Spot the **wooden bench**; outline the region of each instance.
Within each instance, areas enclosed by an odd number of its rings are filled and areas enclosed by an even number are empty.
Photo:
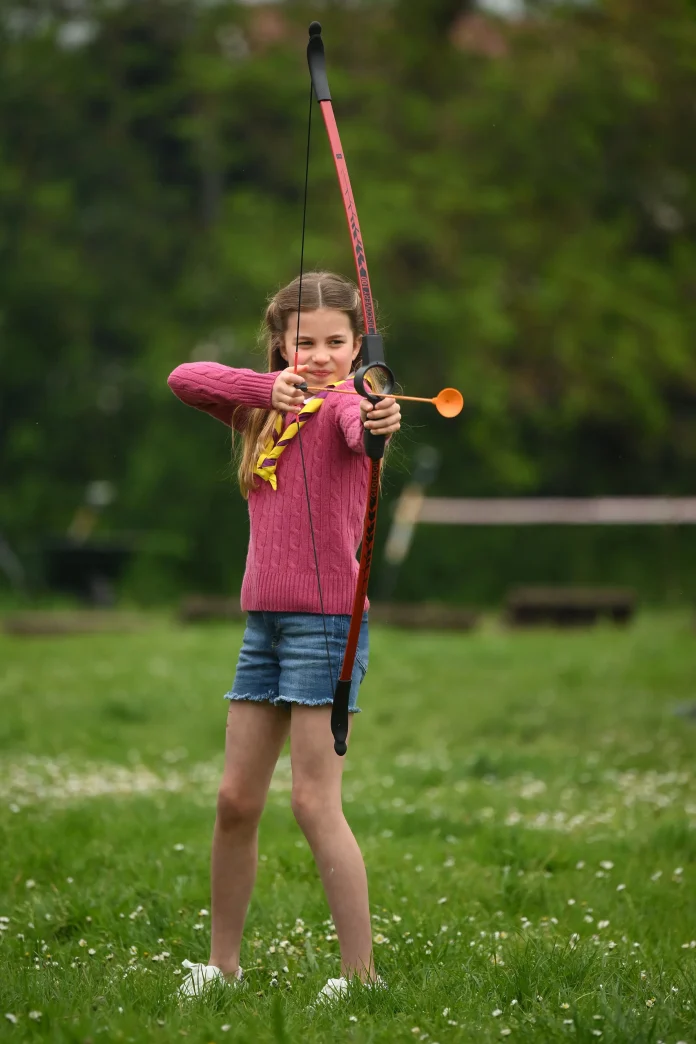
[[[628,624],[636,611],[637,599],[635,590],[618,588],[562,587],[520,587],[509,592],[506,599],[506,619],[512,626],[530,626],[549,625],[561,627],[583,626],[595,623],[600,620],[608,620],[617,624]]]
[[[244,617],[240,605],[239,598],[231,598],[219,596],[191,595],[184,597],[179,606],[177,616],[180,623],[200,623],[221,620],[238,620]]]
[[[466,608],[434,603],[404,603],[372,602],[369,614],[370,621],[376,623],[399,628],[418,630],[442,630],[469,631],[477,624],[477,617],[474,612]]]

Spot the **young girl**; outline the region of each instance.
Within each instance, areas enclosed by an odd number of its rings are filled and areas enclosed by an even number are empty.
[[[363,326],[359,294],[354,284],[336,275],[322,272],[303,275],[298,337],[298,278],[272,298],[265,314],[269,372],[263,374],[210,362],[182,364],[169,377],[169,386],[181,400],[216,417],[241,437],[240,488],[249,505],[250,539],[240,604],[249,615],[229,701],[224,769],[219,791],[212,849],[211,953],[208,965],[183,962],[189,970],[180,990],[185,995],[199,994],[211,981],[241,981],[239,959],[243,927],[256,873],[258,827],[276,761],[289,735],[292,771],[292,809],[314,855],[340,943],[342,978],[330,979],[319,994],[322,1001],[342,996],[355,976],[368,985],[375,982],[366,873],[360,850],[342,811],[341,784],[344,759],[335,755],[330,727],[333,684],[339,675],[358,572],[356,553],[361,539],[369,468],[363,449],[363,427],[388,437],[400,428],[400,405],[388,396],[375,406],[359,395],[311,395],[298,387],[302,382],[319,389],[346,380],[359,364]],[[350,711],[357,712],[357,694],[368,664],[367,613],[362,625],[350,698]],[[324,613],[320,601],[305,487],[306,472]],[[302,410],[299,438],[295,420]],[[294,372],[297,339],[299,371]]]

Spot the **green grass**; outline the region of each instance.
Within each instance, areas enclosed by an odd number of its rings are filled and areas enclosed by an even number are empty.
[[[308,849],[290,814],[288,761],[281,759],[262,825],[260,870],[243,949],[247,986],[180,1008],[175,997],[180,961],[207,957],[208,857],[226,709],[221,697],[231,680],[241,633],[238,627],[177,628],[153,617],[152,629],[136,635],[0,640],[0,917],[0,1040],[78,1042],[105,1040],[221,1042],[425,1041],[652,1042],[696,1042],[696,771],[696,724],[673,710],[696,697],[696,635],[687,614],[647,615],[626,631],[604,628],[574,634],[507,632],[491,622],[467,637],[373,630],[371,666],[346,770],[346,810],[369,865],[378,969],[389,984],[388,992],[356,991],[344,1005],[311,1016],[308,1006],[328,976],[338,974],[337,942]]]

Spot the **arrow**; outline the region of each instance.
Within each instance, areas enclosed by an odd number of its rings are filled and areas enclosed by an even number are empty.
[[[448,418],[456,417],[463,410],[464,400],[462,394],[455,388],[444,388],[433,398],[420,397],[389,393],[389,397],[400,400],[433,404],[441,415]],[[309,386],[304,382],[297,387],[304,391],[315,392],[327,392],[352,395],[360,394],[352,389],[330,388],[324,388]]]

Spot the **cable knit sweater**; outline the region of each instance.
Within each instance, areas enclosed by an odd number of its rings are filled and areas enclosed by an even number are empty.
[[[350,614],[358,575],[357,551],[361,538],[370,464],[363,451],[363,429],[357,396],[328,395],[319,411],[302,428],[301,433],[325,613],[330,614]],[[250,537],[240,602],[244,610],[321,613],[298,436],[283,451],[277,466],[278,490],[259,478],[256,489],[249,494]],[[231,368],[212,361],[182,364],[169,375],[168,383],[175,395],[185,403],[206,412],[228,426],[243,430],[246,417],[245,407],[270,409],[273,385],[278,374]]]

